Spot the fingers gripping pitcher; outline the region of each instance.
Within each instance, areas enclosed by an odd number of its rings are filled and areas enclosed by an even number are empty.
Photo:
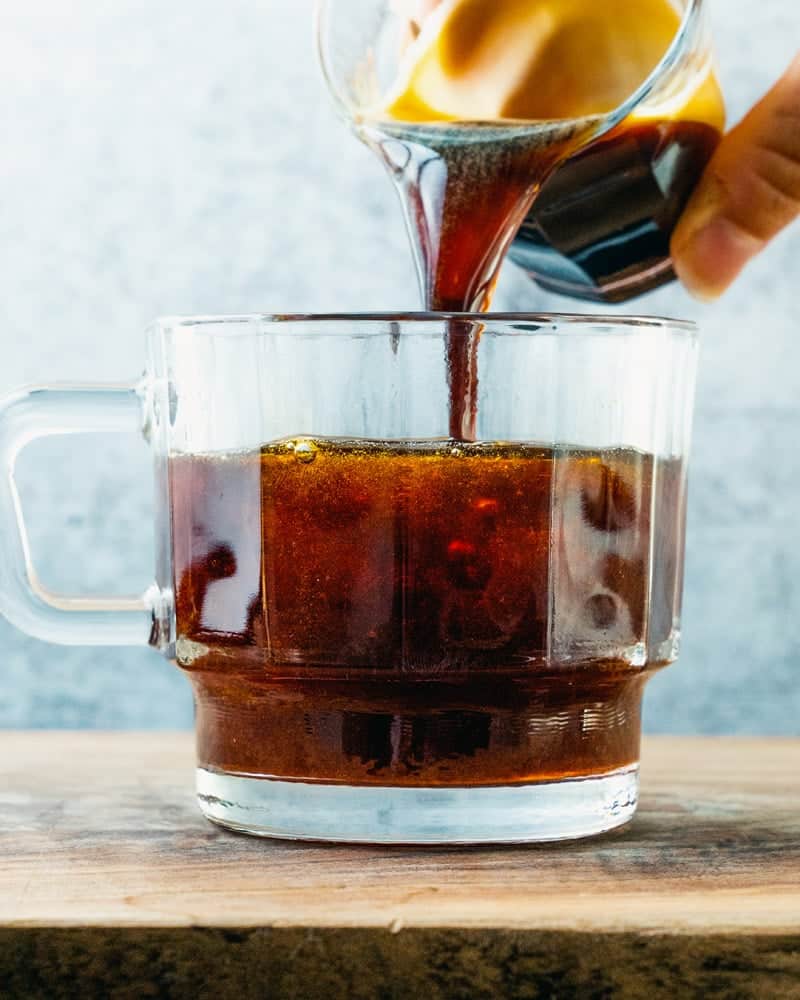
[[[675,278],[669,254],[670,237],[685,204],[718,143],[725,120],[723,99],[715,76],[705,0],[447,0],[319,0],[318,31],[321,60],[339,112],[386,164],[404,207],[426,304],[435,309],[486,309],[505,251],[541,286],[574,298],[621,302]]]

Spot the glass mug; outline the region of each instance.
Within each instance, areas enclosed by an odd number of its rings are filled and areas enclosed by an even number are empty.
[[[599,833],[629,821],[637,803],[641,696],[646,679],[677,656],[683,561],[686,477],[697,347],[693,324],[663,319],[530,315],[398,315],[256,316],[164,319],[151,327],[147,373],[135,385],[38,387],[7,397],[0,408],[0,448],[5,474],[0,485],[0,609],[15,626],[40,639],[69,644],[150,645],[178,664],[193,684],[196,708],[198,804],[207,818],[235,830],[273,837],[380,843],[490,843],[565,839]],[[155,581],[143,596],[129,600],[72,598],[47,592],[32,567],[14,475],[15,456],[32,439],[55,434],[143,429],[155,459],[157,546]],[[474,337],[481,385],[475,443],[449,440],[444,336]]]
[[[687,202],[720,139],[725,123],[724,99],[716,80],[706,0],[666,0],[681,16],[679,28],[663,56],[646,79],[633,85],[630,97],[607,114],[570,122],[494,121],[491,132],[484,126],[480,156],[492,142],[506,143],[510,149],[541,135],[540,173],[520,189],[519,196],[529,200],[532,187],[540,186],[534,204],[513,228],[509,256],[542,288],[579,299],[612,302],[627,300],[674,279],[669,239]],[[376,122],[364,111],[393,80],[409,24],[399,4],[389,0],[318,0],[317,33],[322,70],[342,116],[385,163],[403,202],[424,295],[432,285],[426,271],[428,244],[436,245],[438,231],[451,224],[444,214],[459,192],[447,188],[445,179],[471,160],[473,153],[453,152],[477,136],[474,125],[440,123],[402,127],[396,123]],[[516,168],[513,157],[496,155],[487,170],[499,179],[486,198],[494,206],[512,192],[503,187]],[[473,198],[472,223],[479,228],[482,222],[478,186],[474,182],[468,198]],[[476,156],[470,167],[471,181],[485,174]],[[498,269],[508,245],[492,248]]]

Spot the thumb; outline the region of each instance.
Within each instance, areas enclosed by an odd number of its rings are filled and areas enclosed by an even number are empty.
[[[699,298],[709,300],[716,298],[730,285],[750,259],[800,213],[800,58],[799,54],[779,82],[721,142],[689,202],[673,235],[671,248],[676,272],[689,290]]]

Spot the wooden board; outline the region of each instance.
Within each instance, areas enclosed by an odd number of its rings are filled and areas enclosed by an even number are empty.
[[[646,982],[648,997],[675,996],[675,988],[733,990],[724,996],[800,997],[800,742],[784,740],[649,739],[644,746],[641,811],[627,830],[569,845],[462,850],[334,847],[253,840],[217,829],[202,818],[194,804],[192,738],[185,734],[41,733],[0,733],[0,996],[72,996],[80,969],[100,992],[81,984],[81,996],[107,996],[122,966],[127,968],[123,996],[139,996],[152,975],[172,975],[173,996],[201,996],[197,970],[229,968],[208,996],[247,996],[246,967],[265,969],[272,985],[265,996],[477,996],[633,996]]]

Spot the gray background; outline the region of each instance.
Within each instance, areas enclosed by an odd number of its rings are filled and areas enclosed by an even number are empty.
[[[308,0],[5,0],[0,11],[0,243],[1,392],[27,380],[131,378],[143,367],[142,327],[157,314],[294,310],[391,309],[417,306],[409,256],[394,196],[378,164],[336,121],[313,65]],[[800,733],[800,660],[796,624],[800,610],[800,534],[798,520],[800,401],[800,227],[779,239],[719,305],[701,308],[675,286],[635,305],[638,310],[700,319],[704,340],[691,486],[684,656],[652,683],[647,701],[648,727],[657,731]],[[149,467],[143,445],[97,438],[35,445],[23,458],[20,479],[41,575],[49,585],[73,591],[139,591],[148,580],[152,556]],[[158,727],[190,725],[189,685],[151,651],[63,649],[33,642],[0,622],[0,726]],[[733,121],[775,80],[800,42],[798,0],[717,0],[714,15],[723,83]],[[532,291],[510,270],[503,279],[503,305],[569,309],[570,303]]]

